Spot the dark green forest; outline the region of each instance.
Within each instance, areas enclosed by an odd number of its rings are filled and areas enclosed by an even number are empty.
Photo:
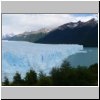
[[[2,85],[5,86],[97,86],[98,84],[98,65],[97,63],[89,66],[88,67],[86,66],[79,66],[75,67],[71,66],[69,62],[65,61],[64,61],[60,67],[56,67],[52,68],[52,69],[49,74],[50,75],[46,75],[43,71],[38,72],[40,73],[38,74],[32,69],[29,70],[26,74],[24,78],[22,78],[20,73],[16,72],[16,73],[13,78],[13,80],[11,83],[7,77],[4,78],[4,82],[2,82]]]

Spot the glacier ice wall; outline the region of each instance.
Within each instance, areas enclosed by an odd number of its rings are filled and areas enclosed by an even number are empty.
[[[13,76],[18,70],[19,74],[20,72],[23,78],[25,74],[30,68],[32,68],[37,72],[39,72],[41,70],[45,72],[46,73],[48,73],[51,69],[51,68],[56,66],[60,66],[62,62],[65,58],[67,58],[71,55],[72,55],[76,53],[82,52],[83,48],[83,46],[81,45],[73,44],[75,45],[71,44],[72,45],[59,44],[55,45],[57,44],[52,45],[50,44],[38,44],[26,42],[12,41],[3,41],[2,44],[2,76],[3,78],[6,74],[11,80]]]

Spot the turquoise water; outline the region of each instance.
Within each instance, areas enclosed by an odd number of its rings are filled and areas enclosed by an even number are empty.
[[[87,47],[89,48],[85,48],[83,49],[87,52],[81,53],[77,53],[73,55],[69,56],[67,60],[69,61],[72,66],[78,66],[79,65],[84,66],[88,66],[95,63],[98,63],[98,48],[91,48]]]

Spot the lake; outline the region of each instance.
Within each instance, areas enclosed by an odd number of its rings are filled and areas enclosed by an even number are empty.
[[[81,53],[77,53],[73,55],[69,56],[67,60],[69,61],[72,66],[78,66],[79,65],[84,66],[88,66],[95,63],[98,63],[98,48],[94,47],[95,48],[91,47],[93,48],[90,47],[87,47],[83,49],[87,52]]]

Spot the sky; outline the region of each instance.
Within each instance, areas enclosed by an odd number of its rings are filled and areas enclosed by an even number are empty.
[[[63,24],[70,22],[75,22],[79,21],[79,20],[84,22],[89,20],[93,18],[98,19],[97,16],[97,14],[2,14],[2,35],[11,34],[12,34],[12,33],[16,35],[19,34],[20,34],[27,31],[27,32],[34,31],[38,30],[42,28],[54,28]]]

